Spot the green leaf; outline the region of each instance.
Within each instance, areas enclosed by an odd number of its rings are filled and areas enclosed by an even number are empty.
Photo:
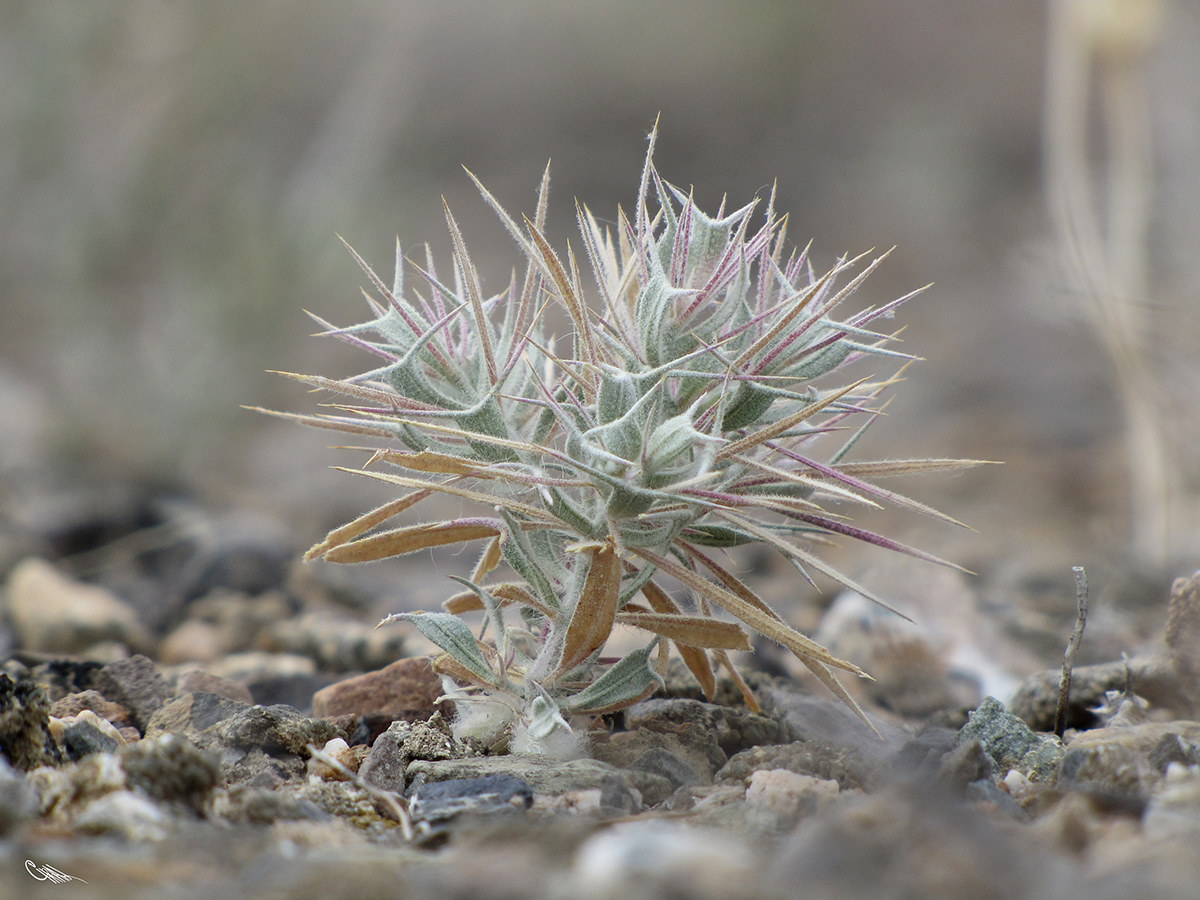
[[[407,621],[413,623],[423,636],[440,648],[485,683],[497,686],[501,679],[490,669],[479,650],[478,645],[469,627],[459,617],[446,613],[415,612],[389,615],[382,620],[381,625],[396,621]]]
[[[751,383],[740,383],[735,390],[724,415],[721,425],[723,431],[737,430],[755,424],[769,409],[775,398],[772,394]]]
[[[658,642],[657,637],[647,648],[636,650],[614,664],[599,678],[585,689],[562,703],[565,710],[573,712],[601,711],[634,702],[656,687],[664,684],[663,679],[649,665],[649,655]]]
[[[646,444],[646,457],[644,467],[648,473],[655,473],[669,466],[692,446],[701,442],[705,436],[701,434],[693,427],[691,415],[686,412],[670,418],[658,425],[650,435]]]

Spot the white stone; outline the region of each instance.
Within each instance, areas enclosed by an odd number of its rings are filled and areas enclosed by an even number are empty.
[[[819,807],[839,794],[839,784],[835,781],[821,779],[780,769],[757,770],[751,775],[746,795],[746,804],[760,809],[781,812],[795,810],[810,802]]]
[[[347,742],[341,738],[332,738],[321,750],[321,754],[339,764],[347,770],[354,772],[357,768],[357,764],[352,758]],[[314,755],[309,758],[307,765],[307,773],[310,779],[317,779],[327,781],[345,781],[350,780],[341,770],[329,764],[326,760]]]
[[[598,833],[583,843],[577,852],[571,873],[573,884],[569,895],[608,900],[624,900],[630,896],[688,896],[721,897],[745,896],[745,885],[754,883],[757,877],[757,857],[751,846],[736,834],[663,821],[634,821],[615,825]]]
[[[161,840],[167,838],[169,820],[166,814],[147,798],[133,791],[123,790],[110,793],[91,801],[75,818],[74,825],[79,831],[96,834],[114,834],[131,841]]]
[[[7,583],[6,605],[21,648],[54,652],[78,652],[101,641],[117,641],[138,649],[145,648],[149,643],[148,635],[132,607],[105,589],[68,578],[45,560],[27,557],[14,568]]]

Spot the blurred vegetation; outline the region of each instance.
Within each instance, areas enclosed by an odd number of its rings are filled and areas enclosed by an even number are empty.
[[[840,253],[899,245],[864,304],[934,281],[937,286],[905,315],[907,348],[925,357],[900,395],[909,432],[880,422],[873,454],[989,456],[1010,461],[1003,473],[958,482],[968,501],[1015,503],[1017,519],[1045,513],[1047,534],[1078,527],[1079,542],[1121,533],[1120,427],[1106,370],[1049,263],[1038,161],[1045,13],[1041,3],[944,4],[928,0],[664,2],[345,2],[12,0],[0,6],[0,305],[0,412],[38,437],[0,442],[10,473],[29,455],[107,461],[121,470],[236,495],[323,491],[324,436],[300,435],[239,409],[241,403],[297,407],[297,391],[263,370],[353,371],[334,342],[309,340],[305,307],[339,323],[358,318],[360,274],[335,237],[340,233],[372,263],[388,268],[396,234],[408,249],[428,240],[445,260],[440,197],[450,201],[487,277],[506,280],[512,257],[507,239],[460,170],[467,165],[512,211],[529,210],[546,158],[553,159],[550,230],[560,245],[570,236],[575,195],[601,216],[630,201],[648,130],[661,112],[658,167],[675,184],[695,184],[700,204],[741,203],[779,178],[778,209],[790,212],[789,235],[827,264]],[[1174,313],[1162,331],[1158,363],[1170,376],[1181,434],[1199,440],[1195,355],[1180,350],[1197,336],[1196,235],[1200,32],[1194,7],[1176,4],[1154,77],[1163,197],[1155,223],[1158,301]],[[925,496],[979,526],[981,516]],[[991,542],[1009,540],[989,523]]]

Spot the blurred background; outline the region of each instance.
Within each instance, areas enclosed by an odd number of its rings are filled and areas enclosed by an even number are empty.
[[[259,510],[285,519],[299,546],[385,497],[379,486],[328,471],[349,461],[328,448],[329,436],[252,414],[242,404],[311,412],[318,400],[267,369],[349,376],[366,361],[331,339],[314,339],[306,309],[342,325],[363,317],[362,274],[336,238],[339,234],[388,276],[396,239],[448,259],[440,197],[451,203],[488,285],[502,284],[517,261],[509,239],[461,170],[469,167],[513,213],[532,212],[540,171],[553,160],[549,230],[559,248],[573,235],[574,197],[604,217],[633,206],[648,131],[661,114],[656,164],[666,180],[694,189],[702,208],[742,204],[778,183],[777,208],[790,213],[789,236],[825,267],[842,254],[897,247],[855,300],[877,304],[933,281],[933,288],[899,312],[907,350],[922,357],[862,446],[862,456],[965,456],[1004,461],[948,478],[935,476],[893,485],[971,524],[973,532],[887,513],[866,522],[986,574],[1010,566],[1051,573],[1071,607],[1070,566],[1085,562],[1100,586],[1132,561],[1128,461],[1113,366],[1060,259],[1043,189],[1042,127],[1048,11],[1041,0],[948,3],[925,0],[482,2],[155,0],[8,0],[0,6],[0,489],[9,514],[33,515],[34,497],[78,483],[118,481],[183,492],[217,508]],[[1160,578],[1192,572],[1200,558],[1194,512],[1200,322],[1200,9],[1191,1],[1160,4],[1163,20],[1141,62],[1153,152],[1144,333],[1176,469],[1170,486],[1178,505]]]

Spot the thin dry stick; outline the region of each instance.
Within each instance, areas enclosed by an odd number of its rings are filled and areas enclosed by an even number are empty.
[[[386,811],[389,817],[398,822],[405,840],[411,842],[415,834],[411,818],[407,808],[407,801],[399,794],[381,789],[367,783],[360,776],[333,757],[311,743],[306,746],[312,757],[328,766],[340,775],[365,792]]]
[[[1085,571],[1081,565],[1072,568],[1075,577],[1077,604],[1077,616],[1074,628],[1065,653],[1055,716],[1054,733],[1061,738],[1065,732],[1071,679],[1074,661],[1086,624],[1088,600],[1088,588]]]

